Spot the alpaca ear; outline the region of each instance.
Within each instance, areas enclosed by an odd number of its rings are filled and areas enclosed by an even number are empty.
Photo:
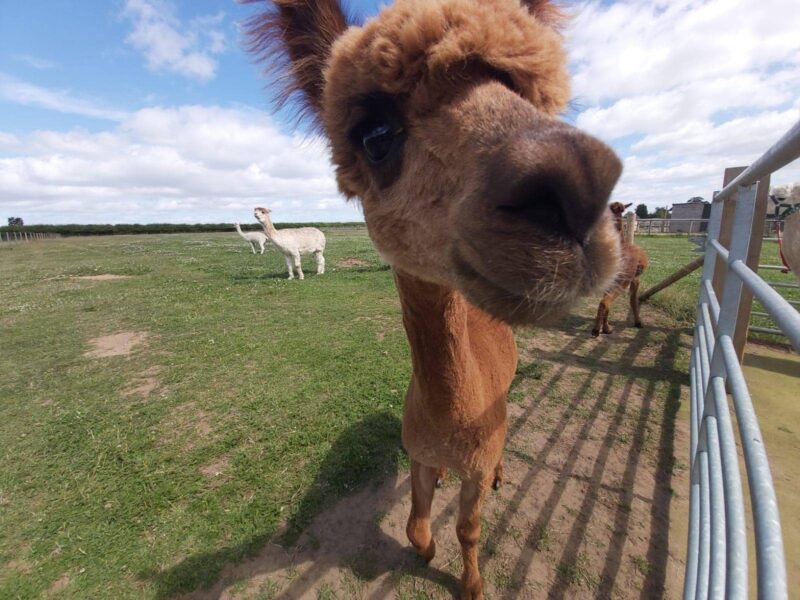
[[[560,7],[555,4],[550,0],[521,0],[522,5],[528,8],[529,12],[538,20],[547,25],[557,29],[561,27],[566,18],[564,13]]]
[[[275,98],[279,108],[292,99],[298,100],[298,117],[309,116],[319,127],[324,80],[323,71],[333,43],[348,27],[348,20],[338,0],[240,0],[245,3],[263,2],[266,6],[262,12],[251,17],[245,24],[246,47],[265,67],[265,72],[275,78],[280,86]]]
[[[623,208],[626,209],[630,207],[634,203],[627,203],[629,204],[625,204]]]

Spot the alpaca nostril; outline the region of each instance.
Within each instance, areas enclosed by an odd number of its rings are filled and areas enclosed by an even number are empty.
[[[569,213],[569,199],[574,194],[569,183],[552,176],[533,176],[525,179],[514,187],[512,192],[506,200],[497,206],[500,211],[515,218],[519,218],[557,235],[574,240],[581,245],[584,241],[592,224]]]

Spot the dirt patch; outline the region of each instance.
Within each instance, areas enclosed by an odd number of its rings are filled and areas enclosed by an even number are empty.
[[[230,456],[224,455],[203,466],[199,469],[202,475],[208,479],[215,480],[220,483],[221,483],[230,464]]]
[[[51,585],[48,590],[48,595],[51,596],[56,594],[64,590],[69,584],[71,580],[68,574],[64,574]]]
[[[687,423],[675,417],[678,407],[689,398],[684,367],[691,336],[661,316],[649,314],[651,326],[641,331],[617,323],[616,333],[597,339],[590,338],[591,319],[575,317],[561,328],[520,333],[518,343],[524,371],[512,388],[516,399],[509,406],[509,427],[504,458],[506,480],[498,492],[488,494],[483,510],[479,558],[488,598],[620,599],[679,598],[683,579],[685,534],[676,534],[670,524],[687,520],[688,471],[677,458],[688,454]],[[459,484],[451,475],[434,497],[431,524],[438,552],[429,566],[418,559],[406,540],[405,527],[410,509],[410,480],[405,471],[377,486],[367,486],[319,514],[291,548],[267,544],[256,558],[235,566],[228,565],[212,589],[193,592],[189,598],[236,599],[266,597],[299,599],[325,597],[361,598],[418,597],[445,599],[457,597],[462,566],[456,531]],[[594,302],[583,307],[582,314],[592,314]],[[541,370],[530,366],[542,362]]]
[[[139,397],[146,400],[156,388],[160,385],[160,381],[158,375],[161,367],[155,366],[148,369],[135,378],[129,387],[125,388],[122,392],[122,397]]]
[[[104,274],[97,274],[99,275],[77,276],[73,276],[69,279],[81,280],[96,281],[110,281],[130,279],[132,277],[126,275]]]
[[[347,258],[340,260],[336,261],[335,266],[339,268],[351,268],[364,267],[371,266],[369,262],[356,258]]]
[[[20,573],[26,574],[30,574],[32,572],[33,566],[32,564],[24,560],[13,560],[5,564],[6,569],[16,571]]]
[[[195,402],[187,402],[174,408],[168,417],[162,421],[158,428],[159,434],[158,442],[160,446],[173,446],[177,445],[185,452],[194,449],[213,435],[214,429],[211,424],[212,414],[198,408]]]
[[[135,347],[145,342],[148,336],[147,332],[124,331],[114,334],[90,339],[89,343],[94,347],[83,355],[92,358],[101,358],[115,356],[122,356],[130,354]]]

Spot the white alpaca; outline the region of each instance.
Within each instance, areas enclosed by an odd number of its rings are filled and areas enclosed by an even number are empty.
[[[325,235],[318,229],[310,227],[296,228],[277,230],[273,225],[270,218],[270,209],[258,207],[254,212],[256,219],[261,223],[267,238],[272,242],[285,257],[289,275],[288,279],[294,279],[294,270],[300,280],[305,279],[301,266],[301,254],[313,254],[315,258],[317,267],[317,274],[323,274],[325,262],[323,254],[326,243]]]
[[[246,240],[251,246],[253,254],[256,254],[256,247],[260,246],[260,254],[263,254],[267,240],[267,236],[261,232],[248,232],[246,233],[242,231],[238,222],[236,222],[235,227],[240,236]]]

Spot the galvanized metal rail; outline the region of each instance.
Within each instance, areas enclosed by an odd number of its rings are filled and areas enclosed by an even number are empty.
[[[744,287],[750,290],[795,348],[800,352],[800,313],[745,264],[753,221],[756,198],[758,180],[800,157],[800,125],[799,121],[770,149],[715,196],[711,211],[690,366],[691,394],[691,464],[690,517],[684,595],[684,599],[744,599],[749,597],[746,525],[742,483],[737,454],[736,438],[729,409],[728,390],[732,398],[750,491],[757,567],[757,596],[764,600],[784,600],[788,598],[786,571],[778,507],[766,452],[753,405],[733,342]],[[723,208],[725,202],[735,203],[730,249],[719,243]],[[712,284],[718,256],[724,261],[725,276],[720,303]]]

